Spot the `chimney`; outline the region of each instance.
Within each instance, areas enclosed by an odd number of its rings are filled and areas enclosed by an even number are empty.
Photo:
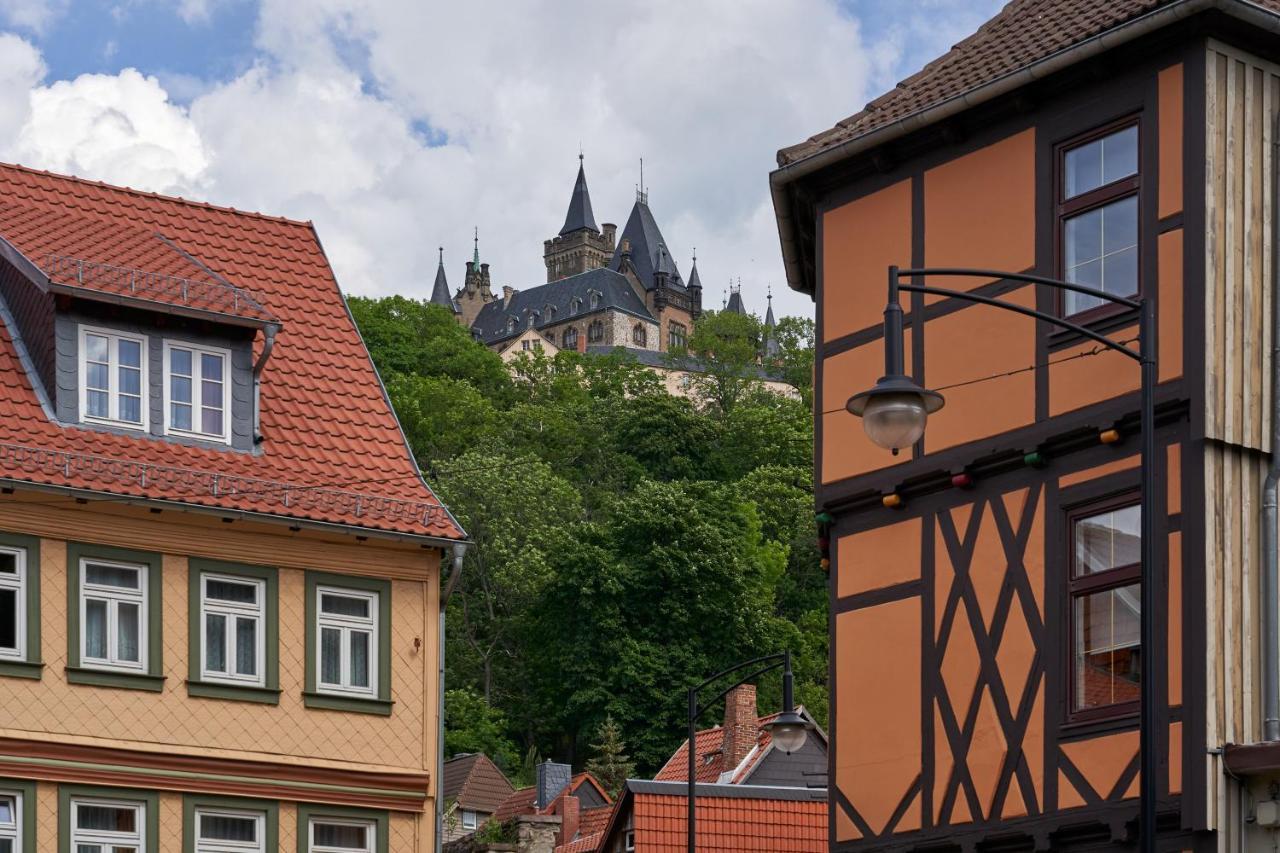
[[[561,826],[556,838],[557,846],[571,843],[576,837],[580,827],[580,802],[578,797],[570,795],[565,797],[560,801],[559,812],[561,819]]]
[[[556,796],[568,786],[571,780],[572,772],[570,765],[555,763],[548,760],[537,765],[536,788],[536,806],[540,811],[546,808]]]
[[[616,224],[607,222],[602,224],[602,233],[604,241],[608,249],[613,249],[615,245]]]
[[[758,714],[756,703],[756,689],[754,685],[744,684],[733,689],[727,694],[723,732],[723,757],[722,772],[728,772],[738,767],[756,745],[759,737]]]
[[[480,264],[479,273],[480,271],[480,286],[482,293],[487,294],[491,292],[491,286],[489,268],[488,262]]]
[[[504,308],[508,306],[512,297],[516,292],[511,286],[503,286],[503,304]]]

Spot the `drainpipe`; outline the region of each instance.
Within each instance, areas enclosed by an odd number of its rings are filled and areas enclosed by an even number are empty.
[[[458,543],[453,546],[453,566],[447,587],[443,589],[440,598],[438,649],[438,733],[437,748],[435,853],[441,853],[444,815],[443,778],[445,726],[444,707],[445,679],[445,613],[449,597],[452,592],[461,573],[467,545]]]
[[[1272,147],[1272,281],[1271,404],[1272,429],[1270,458],[1263,493],[1262,524],[1263,574],[1261,580],[1263,635],[1261,661],[1263,696],[1263,742],[1280,741],[1280,597],[1280,552],[1277,526],[1280,521],[1277,494],[1280,483],[1280,287],[1280,219],[1277,214],[1280,197],[1280,115],[1275,122]]]
[[[275,344],[275,340],[279,327],[274,325],[267,325],[264,330],[264,344],[262,352],[253,367],[253,422],[252,429],[253,441],[255,445],[261,443],[263,436],[261,432],[260,409],[260,392],[261,376],[267,362],[271,355]]]

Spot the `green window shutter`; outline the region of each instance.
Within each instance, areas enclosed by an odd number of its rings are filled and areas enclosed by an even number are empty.
[[[68,542],[66,567],[68,599],[67,620],[67,637],[68,647],[66,672],[68,683],[159,692],[163,689],[162,578],[162,557],[159,553],[77,542]],[[82,667],[80,653],[80,599],[81,560],[94,558],[118,562],[147,565],[147,673],[136,673]]]
[[[18,677],[40,680],[44,666],[41,647],[40,610],[40,576],[41,572],[40,541],[39,537],[0,532],[0,545],[23,549],[25,553],[25,660],[11,659],[0,661],[0,676]]]
[[[392,710],[391,689],[391,583],[387,580],[309,571],[305,574],[305,674],[303,698],[305,707],[389,716]],[[320,692],[317,668],[317,621],[318,613],[317,590],[321,586],[326,586],[378,593],[378,688],[376,697],[346,696]]]
[[[276,705],[279,701],[279,629],[278,570],[274,568],[196,558],[190,558],[188,565],[188,657],[189,661],[187,687],[188,695],[208,698],[262,703]],[[202,663],[204,655],[201,639],[201,576],[206,573],[241,576],[264,581],[264,683],[262,687],[206,681],[202,679]]]

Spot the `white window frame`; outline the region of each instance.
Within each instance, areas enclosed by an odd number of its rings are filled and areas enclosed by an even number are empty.
[[[166,339],[163,343],[163,372],[162,393],[164,434],[213,441],[229,444],[231,440],[231,416],[232,354],[229,349]],[[192,402],[192,429],[185,430],[174,427],[171,422],[171,355],[173,348],[192,352]],[[201,413],[202,385],[203,381],[201,355],[221,357],[223,363],[222,396],[222,420],[220,433],[208,433],[196,428],[202,422]]]
[[[624,850],[628,853],[632,853],[636,850],[635,841],[635,835],[634,830],[627,830],[624,836]]]
[[[148,340],[146,336],[126,333],[115,330],[80,324],[78,336],[78,357],[79,413],[81,422],[108,425],[145,432],[149,430],[150,399],[149,386],[149,361]],[[119,417],[119,403],[120,397],[118,373],[119,368],[118,347],[122,339],[140,344],[140,422],[123,421]],[[87,367],[88,363],[87,338],[88,334],[108,338],[108,417],[89,416],[88,409]]]
[[[341,818],[318,817],[312,816],[308,822],[308,831],[307,845],[308,853],[365,853],[373,853],[377,848],[377,825],[375,821],[356,820]],[[358,848],[321,846],[315,843],[315,828],[317,824],[321,824],[345,826],[357,826],[366,828],[366,844],[362,851]]]
[[[267,853],[265,836],[266,814],[260,811],[197,807],[194,812],[194,853]],[[206,816],[254,820],[256,841],[251,843],[221,839],[204,839],[201,834],[202,823],[201,819]]]
[[[70,850],[77,850],[80,844],[96,845],[102,847],[106,853],[116,846],[126,846],[133,847],[140,853],[146,853],[146,802],[79,797],[70,799]],[[87,830],[78,828],[78,812],[81,805],[98,806],[134,810],[136,830],[133,834],[102,830]]]
[[[14,853],[34,853],[23,849],[23,813],[24,805],[22,791],[0,789],[0,798],[13,799],[13,820],[9,822],[0,822],[0,839],[8,839],[12,841]]]
[[[145,564],[123,562],[84,557],[79,562],[79,639],[80,663],[82,667],[112,671],[147,672],[150,640],[149,627],[149,567]],[[118,608],[120,603],[139,604],[139,662],[118,660]],[[87,603],[90,597],[107,601],[107,658],[90,658],[87,654]],[[139,589],[135,592],[124,588],[87,583],[87,566],[91,564],[106,567],[131,569],[139,572]]]
[[[380,596],[378,592],[334,586],[316,585],[315,611],[317,622],[315,629],[315,656],[316,689],[318,693],[377,698],[379,694],[378,674],[380,630],[385,628],[379,624]],[[349,636],[352,630],[367,631],[370,635],[369,662],[369,684],[368,688],[351,685],[350,649]],[[342,683],[336,684],[323,681],[323,631],[325,627],[341,630],[339,676]],[[322,601],[325,594],[368,600],[370,617],[366,618],[346,616],[323,612]]]
[[[242,575],[226,575],[213,572],[200,572],[200,664],[202,680],[245,686],[265,686],[266,581],[262,579],[246,577]],[[232,672],[218,672],[207,669],[207,614],[223,615],[227,621],[227,633],[224,649],[229,671],[236,659],[237,643],[234,620],[240,618],[254,618],[258,624],[255,633],[255,664],[256,676],[247,676]],[[207,585],[209,580],[220,581],[255,587],[257,594],[256,604],[240,603],[208,598]]]
[[[0,647],[0,659],[17,660],[26,661],[27,606],[27,586],[26,573],[27,552],[25,548],[6,546],[0,546],[0,553],[14,555],[16,574],[12,576],[0,572],[0,589],[14,590],[16,595],[16,648]]]
[[[478,816],[475,811],[463,809],[461,816],[461,825],[464,830],[474,830],[478,828]]]

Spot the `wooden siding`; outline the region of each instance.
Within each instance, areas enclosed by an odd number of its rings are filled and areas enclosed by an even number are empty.
[[[1205,437],[1257,450],[1269,451],[1271,426],[1269,381],[1271,336],[1271,232],[1273,219],[1271,145],[1276,114],[1280,103],[1280,67],[1211,41],[1206,64],[1205,311]]]

